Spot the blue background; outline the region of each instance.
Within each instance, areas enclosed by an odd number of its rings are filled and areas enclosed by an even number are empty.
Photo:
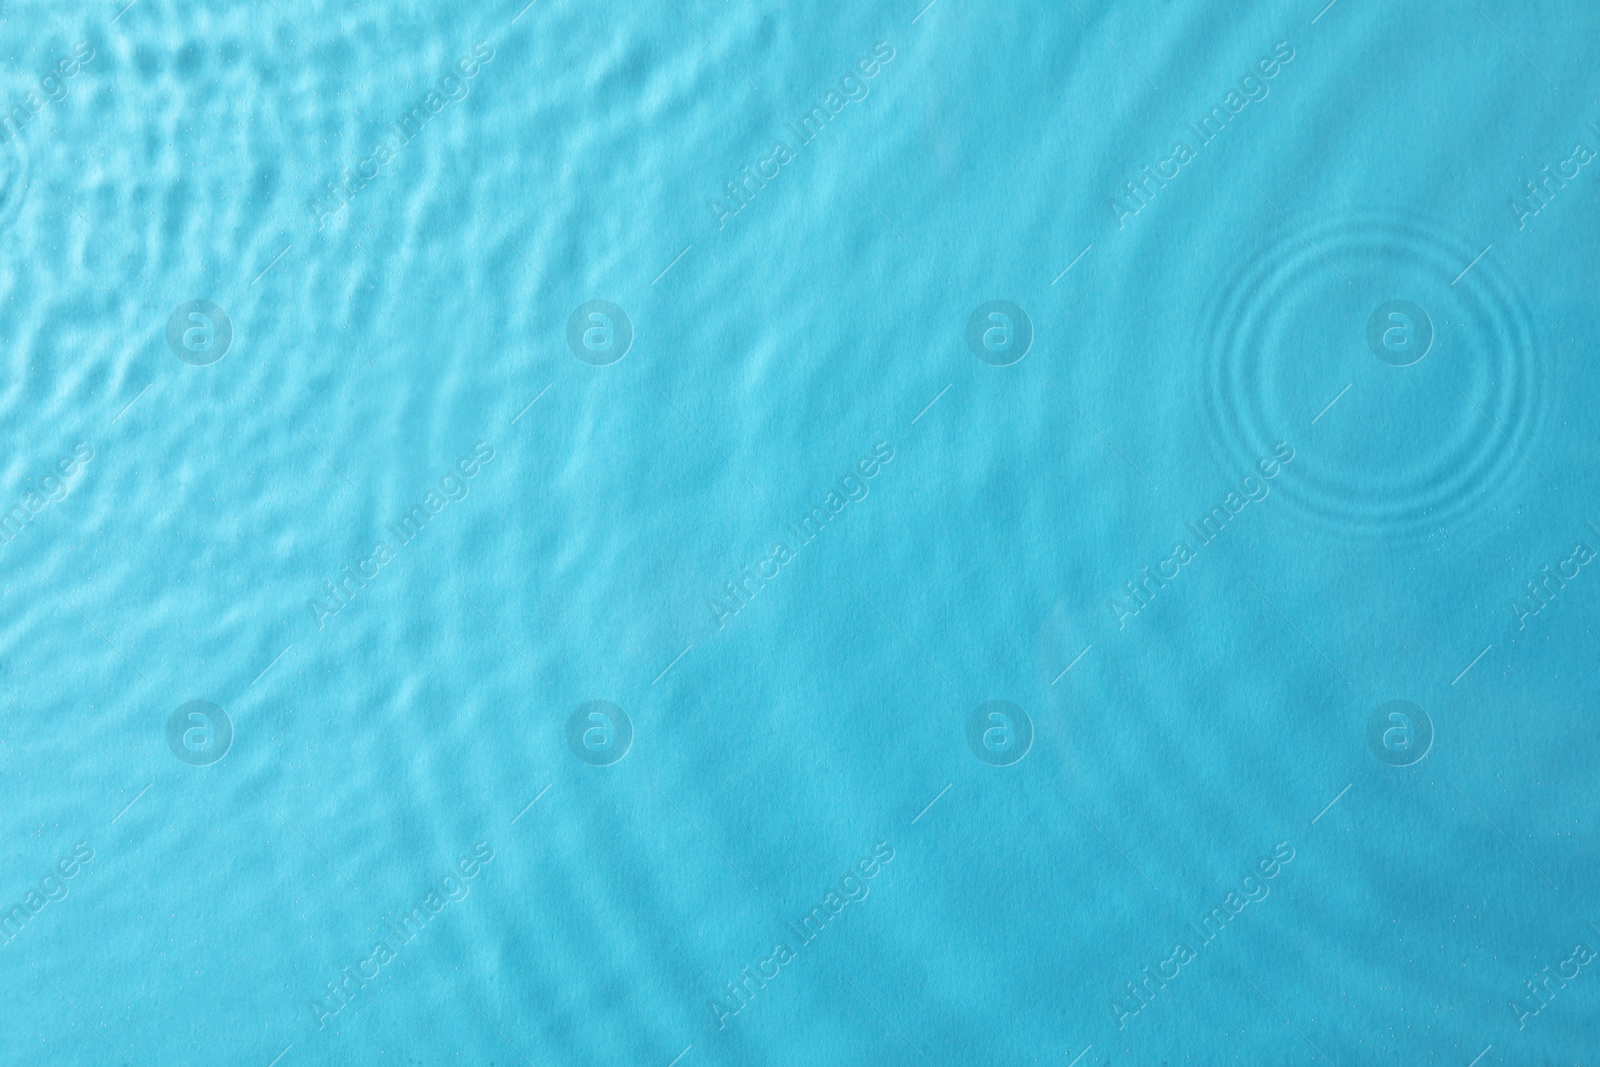
[[[1580,144],[1600,151],[1600,9],[1498,0],[852,4],[544,1],[478,4],[10,2],[0,14],[0,166],[0,514],[24,508],[0,555],[0,904],[9,912],[79,842],[95,855],[0,951],[0,1062],[73,1064],[753,1064],[1570,1063],[1593,1051],[1600,964],[1518,1020],[1526,980],[1600,940],[1595,776],[1598,576],[1585,566],[1530,617],[1511,605],[1582,542],[1600,551],[1593,164],[1527,214],[1511,205]],[[711,1003],[882,842],[895,858],[724,1026]],[[709,606],[881,442],[894,458],[734,616]],[[336,1014],[312,1006],[480,842],[495,858]],[[1136,1015],[1114,1004],[1281,842],[1295,858]],[[1395,768],[1368,750],[1367,718],[1391,699],[1422,707],[1435,731],[1426,759]],[[1034,725],[1026,758],[997,768],[967,748],[967,716],[990,699],[1014,702]],[[1035,333],[1024,359],[995,367],[967,347],[968,316],[991,299],[1022,307]],[[221,761],[194,767],[167,744],[167,717],[194,698],[224,708],[235,734]],[[635,733],[624,759],[594,767],[567,744],[568,717],[595,698],[624,708]],[[598,367],[568,349],[568,316],[596,298],[623,308],[635,337],[621,360]],[[1434,336],[1422,361],[1395,368],[1367,344],[1368,317],[1391,299],[1423,308]],[[314,205],[440,86],[455,94],[321,226]],[[196,367],[168,346],[168,318],[190,300],[214,301],[233,324],[224,358]],[[1295,457],[1203,548],[1187,531],[1282,442]],[[1210,144],[1189,130],[1282,42],[1293,55]],[[494,454],[405,546],[388,531],[481,444]],[[1134,616],[1109,605],[1182,539],[1196,556]],[[1112,203],[1183,140],[1196,155],[1133,216]],[[711,205],[782,140],[794,156],[733,215]],[[396,551],[337,613],[312,606],[382,539]],[[863,90],[802,147],[789,129],[855,69]],[[94,453],[36,510],[28,495],[81,442]],[[42,82],[83,41],[94,57],[62,81]],[[469,79],[441,82],[479,44],[493,51]]]

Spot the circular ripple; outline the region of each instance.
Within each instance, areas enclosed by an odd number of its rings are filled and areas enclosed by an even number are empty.
[[[1545,414],[1543,382],[1524,302],[1488,256],[1460,275],[1482,249],[1435,228],[1391,217],[1362,217],[1309,226],[1252,258],[1215,299],[1204,380],[1206,418],[1231,465],[1244,472],[1282,440],[1296,448],[1296,459],[1275,481],[1287,507],[1317,522],[1364,534],[1420,536],[1467,521],[1483,500],[1510,484],[1542,477],[1518,452]],[[1403,367],[1374,360],[1366,329],[1376,310],[1399,300],[1424,309],[1435,330],[1428,359]],[[1348,383],[1352,390],[1313,427],[1310,420]]]

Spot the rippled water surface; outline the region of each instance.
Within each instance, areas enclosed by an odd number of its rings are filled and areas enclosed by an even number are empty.
[[[689,0],[442,4],[28,0],[0,8],[0,632],[0,1064],[175,1065],[1323,1064],[1576,1065],[1600,1053],[1600,790],[1593,771],[1600,730],[1600,417],[1595,414],[1600,14],[1592,5],[1507,0],[774,4]]]

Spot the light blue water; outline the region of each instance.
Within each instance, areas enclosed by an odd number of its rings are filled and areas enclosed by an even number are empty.
[[[450,4],[30,2],[0,10],[0,412],[8,444],[0,471],[0,1064],[169,1065],[1331,1064],[1570,1065],[1600,1056],[1596,605],[1600,603],[1600,418],[1595,415],[1600,9],[1506,0],[783,4],[680,0]]]

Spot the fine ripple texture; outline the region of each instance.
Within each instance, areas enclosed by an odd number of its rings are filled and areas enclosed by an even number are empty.
[[[0,1045],[0,1065],[647,1064],[1477,1064],[1588,1063],[1600,980],[1595,777],[1600,460],[1595,403],[1598,11],[1581,5],[915,1],[836,5],[516,0],[471,5],[327,0],[21,0],[0,9]]]

